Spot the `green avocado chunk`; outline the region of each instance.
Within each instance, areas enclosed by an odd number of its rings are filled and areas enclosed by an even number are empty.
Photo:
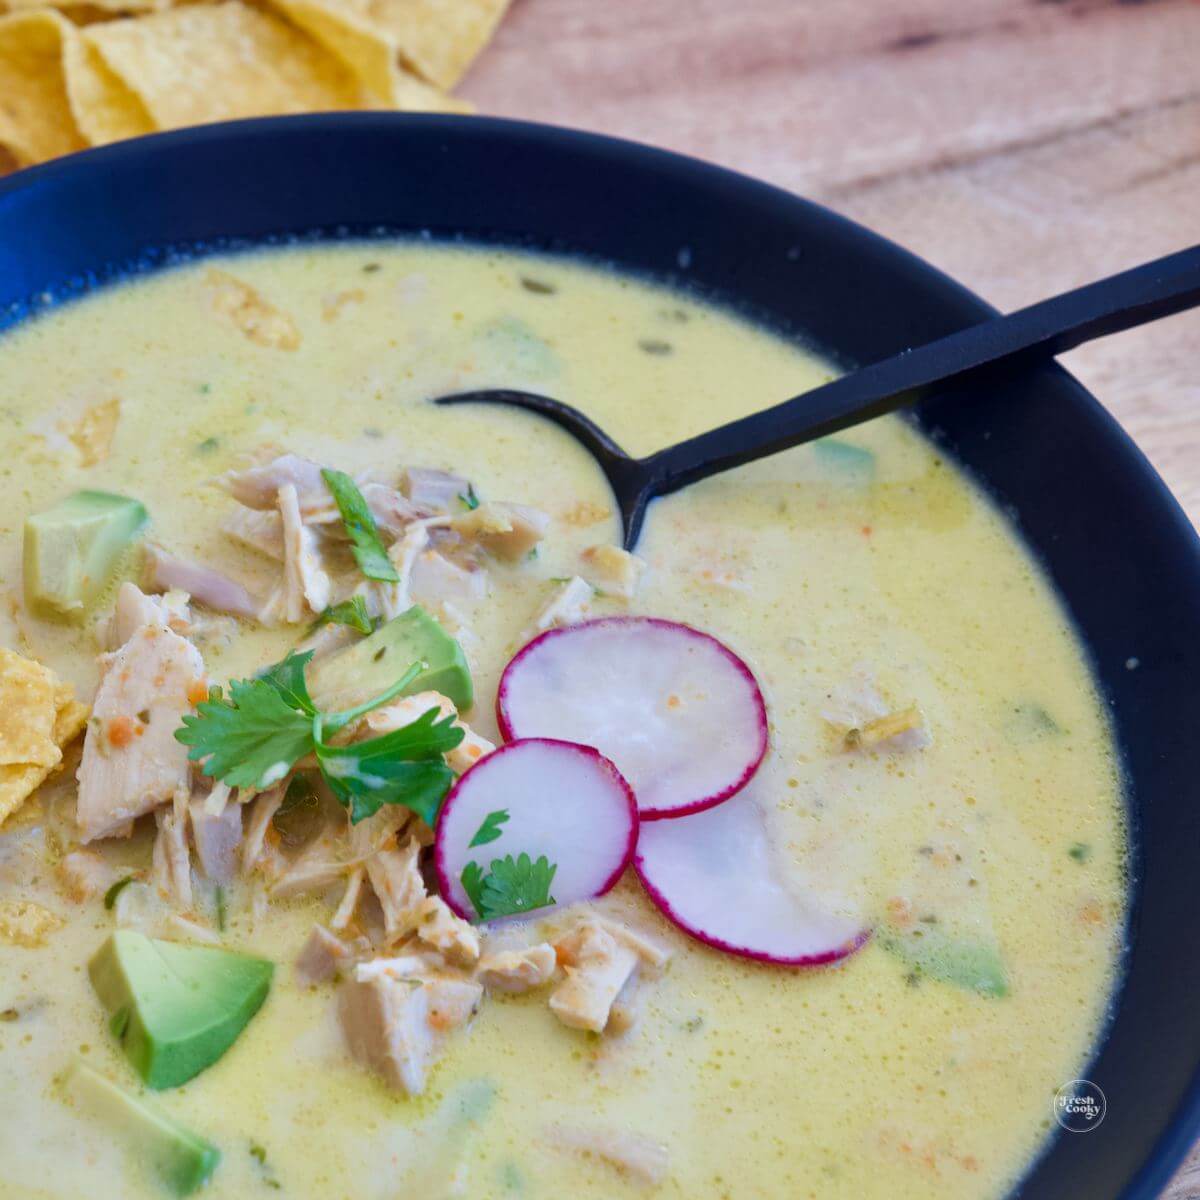
[[[104,588],[123,552],[148,523],[147,509],[138,501],[121,495],[88,490],[78,491],[44,512],[30,515],[24,525],[24,580],[26,604],[31,608],[50,609],[64,615],[80,614]]]
[[[404,694],[435,691],[449,698],[460,712],[470,709],[474,699],[471,675],[461,646],[421,606],[413,606],[368,636],[344,650],[313,663],[306,672],[309,691],[316,705],[324,711],[344,711],[366,702],[390,688],[413,662],[423,663],[423,669]]]
[[[209,1180],[222,1157],[215,1146],[176,1121],[153,1104],[131,1094],[81,1061],[69,1068],[65,1081],[70,1097],[97,1118],[107,1123],[141,1160],[147,1162],[165,1186],[176,1196],[187,1197]]]
[[[997,950],[983,941],[963,940],[947,936],[935,929],[927,928],[904,932],[881,928],[876,938],[882,947],[899,958],[920,975],[992,998],[1000,998],[1008,995],[1010,988],[1007,972]]]
[[[211,1065],[229,1048],[265,1000],[274,970],[272,962],[209,946],[186,945],[151,939],[133,930],[120,930],[111,935],[89,962],[89,973],[94,989],[110,1015],[110,1027],[135,1069],[152,1089],[179,1086]]]

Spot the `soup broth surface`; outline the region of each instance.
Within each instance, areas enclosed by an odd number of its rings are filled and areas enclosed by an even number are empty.
[[[421,1097],[397,1095],[346,1054],[330,985],[302,986],[291,965],[315,921],[329,920],[330,897],[303,897],[254,913],[249,886],[231,889],[222,944],[272,958],[277,970],[267,1003],[216,1065],[154,1101],[223,1151],[205,1196],[388,1200],[398,1196],[617,1197],[646,1191],[630,1174],[564,1144],[564,1128],[633,1134],[666,1149],[662,1197],[955,1199],[996,1196],[1015,1184],[1050,1133],[1054,1090],[1083,1071],[1113,989],[1126,905],[1120,774],[1105,712],[1064,609],[1009,526],[957,467],[903,419],[888,418],[698,484],[652,505],[638,551],[648,566],[634,599],[596,595],[592,615],[633,611],[693,624],[732,646],[758,675],[769,709],[771,750],[750,787],[768,822],[776,868],[794,887],[883,930],[890,921],[926,921],[933,937],[991,948],[1006,973],[1005,995],[988,995],[914,967],[879,935],[836,966],[796,970],[740,960],[694,942],[658,914],[631,873],[598,904],[674,951],[663,977],[641,984],[637,1025],[624,1037],[585,1035],[554,1020],[543,992],[489,997],[470,1026],[451,1038]],[[201,262],[127,283],[31,320],[0,340],[0,462],[7,502],[0,516],[0,644],[47,664],[89,701],[98,678],[92,619],[112,604],[111,590],[80,625],[39,618],[22,605],[22,522],[80,487],[138,497],[151,512],[154,541],[258,588],[272,567],[222,534],[231,499],[211,481],[267,444],[352,473],[391,479],[411,464],[451,469],[469,479],[481,497],[536,506],[552,519],[535,559],[490,567],[488,596],[455,611],[476,686],[471,728],[498,741],[492,706],[499,674],[585,547],[621,540],[611,495],[588,454],[551,424],[511,410],[433,407],[436,394],[506,385],[554,395],[587,411],[631,453],[641,455],[826,381],[830,366],[795,344],[693,298],[565,260],[417,243],[306,246]],[[0,896],[37,902],[66,920],[38,949],[1,943],[0,1046],[0,1194],[28,1199],[167,1195],[145,1162],[66,1094],[61,1075],[77,1057],[136,1092],[139,1087],[89,983],[86,963],[116,925],[113,911],[65,897],[55,867],[75,843],[73,763],[0,829]],[[868,686],[894,710],[918,705],[930,743],[847,752],[829,715]],[[245,677],[282,656],[304,630],[245,627],[202,647],[213,682]],[[214,304],[214,268],[246,284],[295,324],[294,349],[259,344]],[[59,432],[62,422],[115,397],[121,411],[109,457],[87,467]],[[133,837],[97,844],[111,860],[144,869],[154,831],[140,823]]]

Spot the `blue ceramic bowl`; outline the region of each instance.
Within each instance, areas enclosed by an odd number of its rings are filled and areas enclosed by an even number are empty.
[[[473,118],[356,114],[274,119],[213,126],[120,144],[16,175],[0,183],[0,325],[19,320],[38,307],[118,277],[169,263],[177,255],[290,237],[359,236],[393,232],[500,242],[584,255],[690,287],[802,337],[846,365],[870,362],[989,316],[991,308],[922,261],[820,207],[738,175],[648,148],[554,128]],[[917,420],[991,492],[1054,580],[1092,656],[1096,676],[1112,711],[1128,783],[1135,891],[1123,981],[1105,1037],[1085,1074],[1107,1093],[1108,1114],[1099,1130],[1052,1140],[1019,1189],[1026,1197],[1154,1197],[1200,1129],[1200,921],[1195,920],[1200,866],[1200,787],[1194,743],[1200,724],[1200,557],[1191,525],[1146,460],[1090,394],[1058,367],[1044,367],[1009,383],[977,387],[964,403],[945,395],[921,407]]]

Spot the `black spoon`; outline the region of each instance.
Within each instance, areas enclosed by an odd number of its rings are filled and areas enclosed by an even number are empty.
[[[863,368],[789,400],[638,459],[628,455],[587,416],[567,404],[534,393],[499,389],[474,391],[439,397],[437,404],[491,403],[519,407],[541,414],[571,433],[593,454],[610,483],[621,511],[625,549],[635,548],[649,501],[699,480],[879,416],[917,401],[937,384],[960,383],[976,372],[1046,360],[1088,341],[1172,315],[1200,304],[1200,246],[1195,246],[1006,315],[1002,315]]]

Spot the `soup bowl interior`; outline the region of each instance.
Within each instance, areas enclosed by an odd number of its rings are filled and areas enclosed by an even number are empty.
[[[639,146],[547,127],[471,118],[355,114],[244,122],[137,140],[19,174],[0,184],[0,323],[13,324],[44,305],[189,255],[284,239],[398,234],[497,242],[583,256],[697,291],[808,342],[845,366],[873,361],[990,315],[983,302],[914,256],[817,206],[721,169]],[[1057,587],[1085,643],[1113,720],[1125,770],[1131,829],[1133,898],[1123,976],[1104,1039],[1086,1073],[1107,1095],[1107,1113],[1099,1130],[1052,1139],[1021,1185],[1022,1196],[1154,1196],[1200,1128],[1200,925],[1193,918],[1195,861],[1200,842],[1200,790],[1191,735],[1200,723],[1200,555],[1191,525],[1148,464],[1102,407],[1062,369],[1051,366],[929,399],[914,412],[923,429],[958,459],[1002,507]]]

